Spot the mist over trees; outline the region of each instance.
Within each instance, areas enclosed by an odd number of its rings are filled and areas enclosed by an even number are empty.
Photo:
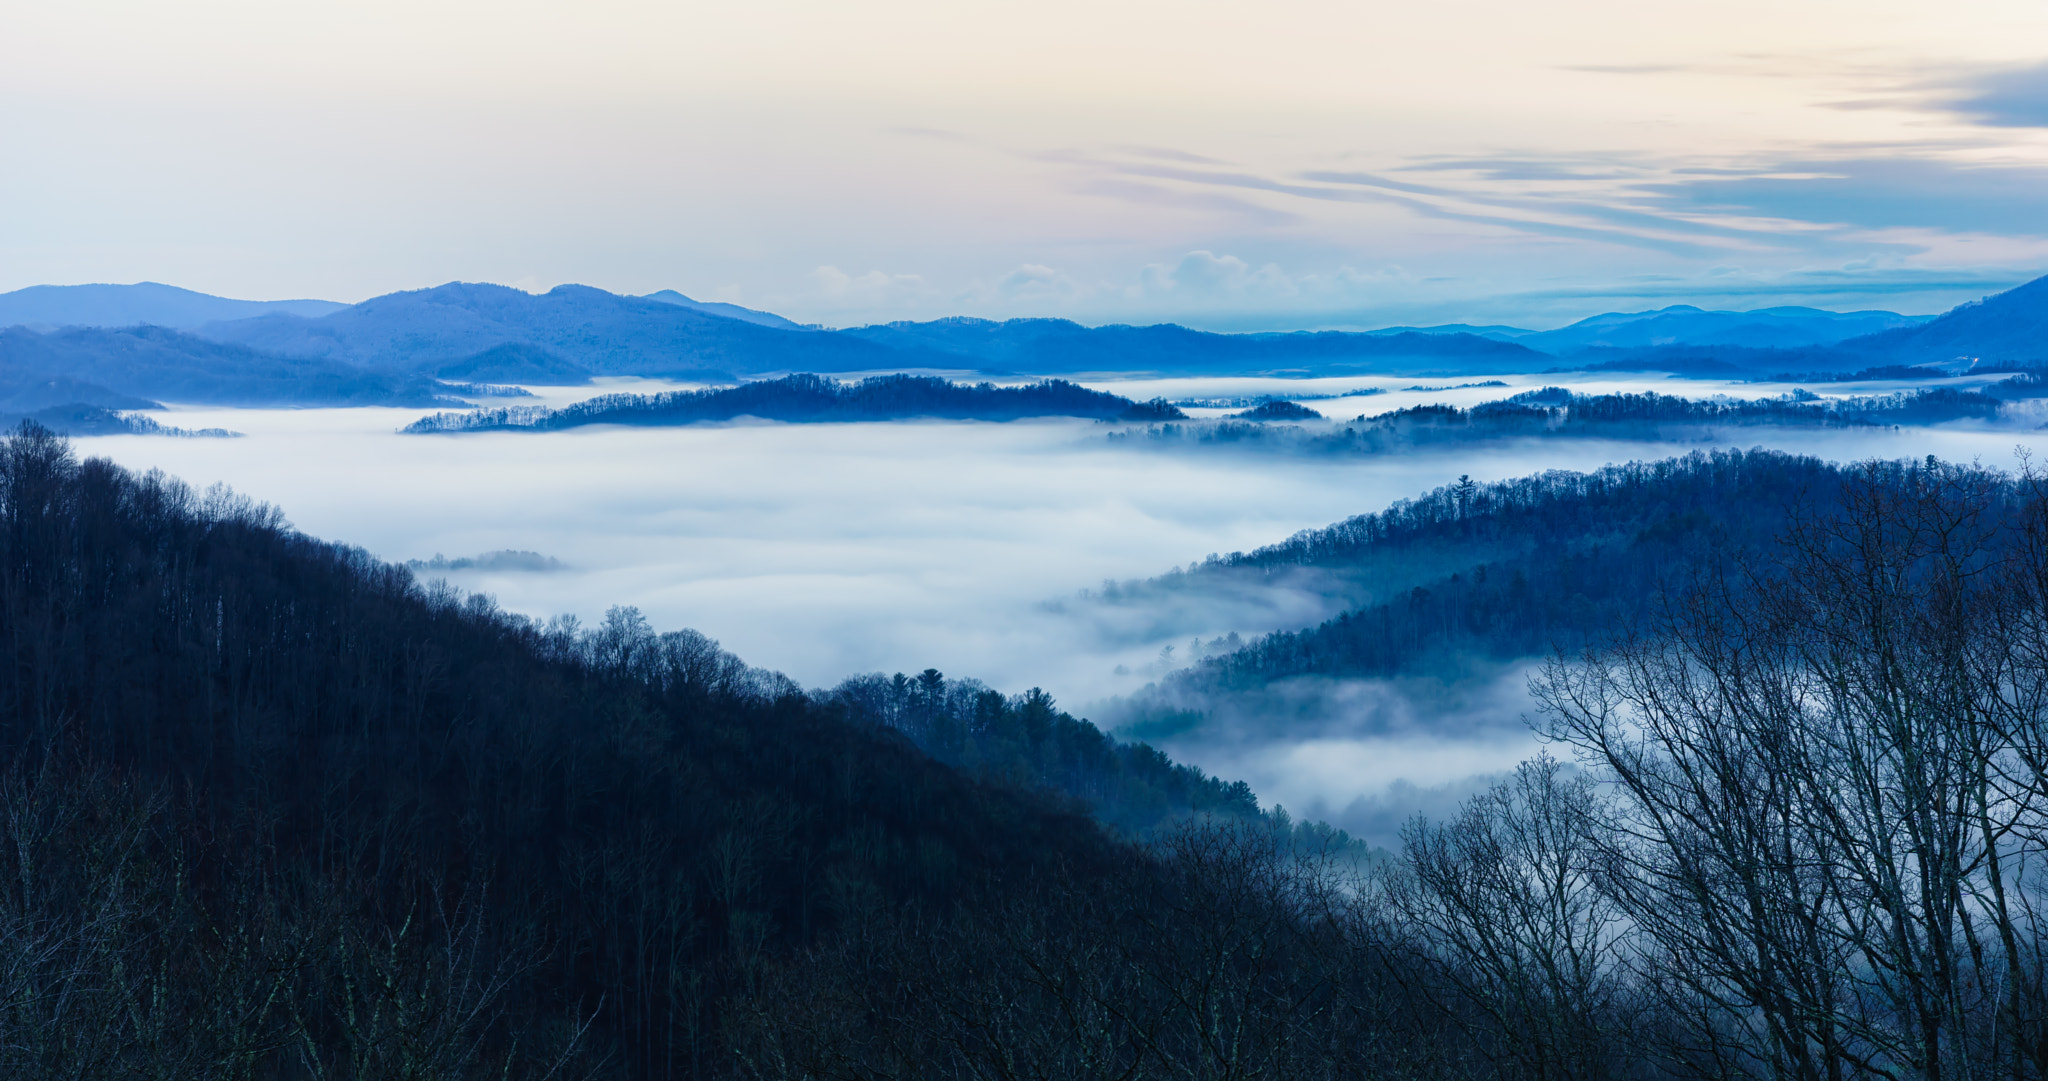
[[[772,992],[813,1007],[809,1023],[776,1033],[775,1076],[1342,1076],[1773,1079],[2039,1077],[2048,1065],[2038,878],[2048,780],[2039,746],[2048,704],[2048,495],[2039,482],[1928,461],[1842,469],[1833,502],[1791,507],[1779,544],[1700,567],[1664,593],[1656,615],[1579,654],[1560,654],[1535,683],[1557,758],[1539,757],[1444,821],[1412,821],[1398,857],[1355,875],[1298,844],[1226,829],[1178,834],[1159,846],[1168,883],[1079,895],[1042,890],[1043,904],[1074,914],[1064,932],[1019,909],[903,937],[841,944]],[[967,971],[965,986],[904,995],[917,972]],[[1198,1003],[1207,1031],[1182,1029],[1177,1001]]]
[[[972,784],[883,729],[854,724],[780,677],[749,668],[690,631],[656,636],[628,609],[587,632],[566,622],[538,626],[349,550],[291,533],[273,507],[72,456],[64,442],[32,427],[0,447],[1,742],[7,887],[1,889],[0,1050],[12,1076],[562,1076],[669,1076],[732,1072],[727,1027],[765,964],[849,923],[947,908],[1022,876],[1097,872],[1130,858],[1080,815],[1025,793]]]
[[[241,434],[221,428],[187,429],[164,424],[148,416],[78,403],[41,408],[26,414],[0,412],[0,425],[10,430],[28,421],[62,435],[142,435],[193,438],[233,438]]]
[[[695,631],[657,632],[625,606],[594,627],[535,621],[290,529],[276,507],[75,456],[63,439],[29,425],[0,446],[0,1065],[19,1077],[1444,1078],[2035,1078],[2048,1069],[2038,876],[2048,818],[2048,493],[2037,480],[1925,461],[1844,468],[1759,451],[1503,486],[1457,485],[1413,505],[1240,558],[1246,569],[1337,558],[1403,537],[1513,546],[1590,501],[1668,525],[1689,560],[1644,609],[1556,658],[1535,685],[1554,750],[1446,820],[1411,823],[1401,851],[1364,860],[1334,832],[1257,811],[1248,791],[1109,740],[1034,691],[1013,697],[938,673],[856,677],[820,693],[747,665]],[[1673,510],[1697,492],[1787,493],[1772,541],[1717,546],[1701,527],[1653,510],[1660,485]]]
[[[1112,445],[1161,449],[1236,449],[1311,456],[1376,455],[1411,449],[1529,438],[1595,438],[1696,441],[1715,438],[1721,430],[1767,427],[1832,429],[1997,420],[2006,400],[2039,396],[2035,376],[2015,376],[1981,392],[1947,387],[1829,400],[1801,389],[1776,398],[1703,400],[1651,393],[1589,395],[1549,386],[1466,408],[1439,404],[1424,404],[1327,424],[1295,425],[1252,422],[1322,419],[1309,409],[1277,402],[1221,420],[1162,423],[1107,434]]]
[[[1816,459],[1763,450],[1698,452],[1679,458],[1612,466],[1586,474],[1558,471],[1484,485],[1465,479],[1406,502],[1262,549],[1215,559],[1189,571],[1118,590],[1114,602],[1144,604],[1155,594],[1200,593],[1314,572],[1319,589],[1357,599],[1355,608],[1315,627],[1266,635],[1231,652],[1203,659],[1169,684],[1183,691],[1246,689],[1298,675],[1379,677],[1439,671],[1461,659],[1505,660],[1546,655],[1556,648],[1577,649],[1650,614],[1666,586],[1702,568],[1752,556],[1770,547],[1795,507],[1829,505],[1842,484],[1842,469]]]
[[[956,383],[942,378],[906,375],[874,376],[849,384],[813,374],[800,374],[730,387],[647,395],[607,394],[559,409],[519,408],[433,414],[402,429],[405,434],[427,434],[501,430],[558,430],[592,424],[663,426],[749,417],[790,422],[869,421],[915,418],[1003,421],[1035,417],[1073,417],[1149,421],[1182,417],[1180,410],[1163,401],[1141,403],[1062,380],[1046,380],[1021,386]]]
[[[1098,819],[1124,837],[1150,838],[1195,815],[1258,821],[1262,817],[1256,796],[1243,781],[1228,783],[1173,760],[1148,745],[1112,739],[1093,724],[1056,708],[1052,698],[1037,688],[1008,697],[972,679],[950,680],[933,668],[914,676],[873,674],[845,679],[824,698],[851,718],[900,731],[935,758],[967,774],[1012,787],[1061,793],[1080,802]]]

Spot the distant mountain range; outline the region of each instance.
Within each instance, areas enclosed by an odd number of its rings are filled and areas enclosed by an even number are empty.
[[[74,403],[125,409],[150,407],[157,401],[258,406],[333,405],[428,406],[459,403],[432,377],[356,366],[328,359],[282,356],[161,327],[142,326],[125,328],[71,327],[42,333],[20,326],[0,331],[0,399],[9,409],[24,410]]]
[[[1690,305],[1676,305],[1653,311],[1599,314],[1551,331],[1535,331],[1507,326],[1477,326],[1458,324],[1419,328],[1399,327],[1371,332],[1382,335],[1402,333],[1466,334],[1513,342],[1560,357],[1594,349],[1635,349],[1668,346],[1731,346],[1751,348],[1788,348],[1832,344],[1851,338],[1924,323],[1933,316],[1908,316],[1886,311],[1835,312],[1803,307],[1781,307],[1744,312],[1704,310]]]
[[[1961,306],[1933,320],[1844,342],[1843,347],[1893,362],[1916,363],[1945,363],[1967,359],[1984,364],[2048,363],[2048,276],[1991,297]]]
[[[698,301],[670,289],[637,298],[570,284],[537,295],[498,285],[458,283],[382,296],[352,305],[313,301],[235,301],[157,284],[31,287],[1,297],[0,408],[27,410],[71,403],[138,409],[150,399],[236,405],[442,404],[459,391],[445,381],[575,385],[602,376],[642,376],[724,383],[794,372],[974,371],[1056,376],[1119,372],[1298,375],[1368,373],[1462,376],[1597,367],[1756,377],[1783,372],[1832,373],[1887,365],[2048,364],[2048,277],[1932,318],[1877,311],[1841,313],[1794,307],[1723,313],[1687,306],[1595,316],[1555,330],[1463,325],[1348,332],[1217,334],[1174,325],[1088,327],[1068,320],[951,318],[827,330],[735,305]]]
[[[668,300],[622,296],[585,286],[564,285],[537,296],[499,285],[454,283],[437,288],[389,294],[316,318],[279,314],[207,325],[201,335],[283,356],[317,358],[394,371],[427,372],[506,343],[545,348],[597,375],[724,379],[773,371],[854,371],[904,366],[904,360],[889,349],[851,336],[764,325],[758,318],[741,319]]]
[[[117,327],[143,325],[189,329],[216,322],[250,318],[276,313],[307,317],[326,316],[349,306],[343,303],[321,300],[248,301],[224,298],[164,284],[147,282],[129,285],[93,284],[63,286],[40,285],[0,294],[0,327],[23,325],[50,327],[81,326]]]

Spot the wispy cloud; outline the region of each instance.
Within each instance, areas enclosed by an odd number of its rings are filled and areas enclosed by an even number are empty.
[[[1154,182],[1144,193],[1153,197],[1174,190],[1230,190],[1256,192],[1285,199],[1355,204],[1378,203],[1399,206],[1421,217],[1498,227],[1533,236],[1601,242],[1689,257],[1706,256],[1713,248],[1737,246],[1751,237],[1682,220],[1639,217],[1633,229],[1612,228],[1602,220],[1623,213],[1610,206],[1538,199],[1525,193],[1506,194],[1417,183],[1364,172],[1310,172],[1291,177],[1262,175],[1242,170],[1210,169],[1065,152],[1043,158],[1085,168],[1102,174],[1083,190],[1110,192],[1138,177]]]
[[[1665,206],[1867,228],[1912,227],[2025,236],[2048,236],[2048,167],[2025,165],[1984,165],[1917,158],[1860,158],[1847,160],[1812,160],[1778,163],[1769,174],[1678,179],[1642,187]]]
[[[2048,62],[1996,71],[1978,76],[1966,82],[1964,93],[1950,104],[1953,109],[1983,124],[2001,127],[2048,128]]]

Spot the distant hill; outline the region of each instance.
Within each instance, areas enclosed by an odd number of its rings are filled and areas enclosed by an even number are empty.
[[[32,422],[56,434],[69,436],[142,435],[193,438],[238,438],[241,433],[215,428],[192,430],[164,425],[147,416],[125,414],[109,409],[81,403],[72,403],[38,409],[24,413],[0,411],[0,428],[15,431],[24,421]]]
[[[1420,327],[1404,325],[1370,330],[1365,333],[1381,336],[1411,333],[1420,334],[1469,334],[1501,340],[1516,340],[1540,332],[1528,329],[1504,325],[1477,325],[1460,323]]]
[[[40,285],[0,294],[0,327],[17,325],[116,327],[150,325],[187,329],[218,321],[243,319],[278,313],[311,318],[341,310],[348,305],[322,300],[251,301],[225,298],[152,282],[133,284]]]
[[[449,380],[551,386],[588,385],[593,374],[586,368],[542,347],[517,343],[506,343],[440,367],[434,373],[437,377]]]
[[[783,330],[815,330],[819,328],[796,323],[781,316],[724,302],[706,302],[693,299],[677,291],[671,289],[643,295],[642,299],[654,300],[684,307],[710,314]]]
[[[245,406],[356,405],[428,406],[452,403],[429,377],[365,370],[329,360],[283,358],[161,327],[69,328],[42,333],[20,327],[0,330],[0,381],[13,380],[24,406],[33,399],[26,391],[40,380],[76,383],[82,387],[51,391],[67,401],[123,408],[140,407],[130,396],[169,401]]]
[[[420,372],[431,371],[507,343],[548,349],[594,374],[690,378],[726,372],[757,374],[791,370],[856,371],[905,367],[905,359],[887,348],[844,336],[775,328],[662,300],[621,296],[586,286],[563,285],[538,296],[495,284],[450,283],[439,287],[380,296],[319,319],[277,315],[208,326],[206,336],[283,356],[319,358],[360,366]]]
[[[78,405],[114,410],[131,410],[159,408],[161,403],[131,395],[119,393],[104,386],[41,370],[25,370],[0,361],[0,411],[11,415],[32,413],[49,407]],[[0,359],[5,357],[4,337],[0,337]]]
[[[2004,292],[1958,307],[1924,324],[1865,336],[1842,343],[1843,347],[1874,358],[1906,363],[1943,363],[1978,360],[1987,364],[2048,362],[2048,275]]]
[[[1395,327],[1369,332],[1381,336],[1405,333],[1445,335],[1466,334],[1512,342],[1564,357],[1589,349],[1633,349],[1680,346],[1732,346],[1756,349],[1781,349],[1829,345],[1851,338],[1921,323],[1933,318],[1882,311],[1837,312],[1792,306],[1746,311],[1711,311],[1688,305],[1676,305],[1657,310],[1627,313],[1614,312],[1593,316],[1554,330],[1540,331],[1501,325],[1450,324],[1430,327]]]
[[[1833,312],[1803,307],[1780,307],[1746,312],[1708,311],[1689,305],[1678,305],[1651,312],[1609,313],[1585,319],[1562,328],[1515,337],[1518,343],[1561,356],[1593,348],[1640,348],[1666,346],[1733,346],[1749,348],[1791,348],[1832,344],[1865,335],[1918,325],[1929,319],[1884,311]]]
[[[1172,324],[1145,326],[1114,325],[1090,328],[1062,319],[1024,319],[1004,321],[953,318],[920,323],[898,322],[838,332],[882,345],[952,355],[956,367],[1052,374],[1135,371],[1193,374],[1252,372],[1326,373],[1373,372],[1486,374],[1539,370],[1551,362],[1549,357],[1520,345],[1467,334],[1310,332],[1243,334],[1208,333]]]
[[[615,394],[601,396],[557,410],[518,408],[434,414],[402,429],[407,435],[496,430],[554,430],[596,424],[671,426],[748,417],[789,422],[872,421],[924,418],[1005,421],[1034,417],[1074,417],[1147,421],[1185,419],[1185,415],[1162,399],[1144,403],[1056,379],[1017,387],[958,383],[935,377],[898,374],[845,383],[808,373],[727,388],[648,395]]]

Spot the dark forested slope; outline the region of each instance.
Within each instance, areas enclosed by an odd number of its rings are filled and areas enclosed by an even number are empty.
[[[780,675],[749,668],[692,631],[655,635],[630,608],[585,631],[568,620],[539,625],[346,548],[293,533],[273,507],[74,456],[64,441],[30,425],[0,445],[0,827],[0,1065],[19,1077],[143,1075],[180,1078],[817,1076],[817,1069],[763,1070],[776,1057],[847,1054],[851,1045],[803,1043],[861,996],[892,993],[873,967],[833,967],[884,941],[893,959],[943,947],[952,961],[923,975],[917,1000],[871,1003],[861,1028],[899,1059],[925,1026],[980,994],[973,980],[1012,963],[984,933],[1033,926],[1039,947],[1085,947],[1095,914],[1129,921],[1124,966],[1102,969],[1158,1020],[1122,1022],[1108,1050],[1142,1076],[1178,1075],[1172,1058],[1204,1055],[1195,1014],[1147,990],[1146,965],[1179,963],[1144,921],[1188,922],[1165,901],[1173,860],[1115,842],[1071,800],[1033,792],[1094,786],[1130,816],[1207,806],[1243,823],[1236,849],[1255,864],[1278,849],[1246,791],[1106,740],[1035,693],[1011,701],[969,682],[857,680],[815,700]],[[1028,973],[1004,1023],[1053,1032],[1072,1000],[1028,994]],[[902,1076],[961,1076],[958,1046],[910,1052]],[[1357,1064],[1379,1044],[1349,1039],[1303,1051]],[[916,749],[910,733],[986,779],[978,782]],[[1296,977],[1260,974],[1245,1003]],[[1271,928],[1301,943],[1306,923]],[[1264,948],[1311,960],[1268,935]]]
[[[817,375],[801,374],[732,387],[648,395],[608,394],[557,410],[518,408],[435,414],[402,429],[412,434],[500,430],[556,430],[593,424],[664,426],[749,417],[792,422],[855,421],[931,418],[1001,421],[1054,416],[1105,419],[1159,420],[1183,417],[1178,409],[1162,401],[1141,403],[1058,379],[1013,387],[952,382],[941,378],[905,375],[878,376],[847,384]]]
[[[1841,469],[1814,459],[1752,449],[1609,467],[1587,475],[1558,471],[1489,485],[1465,481],[1270,547],[1221,558],[1177,574],[1120,588],[1113,603],[1140,605],[1254,588],[1260,580],[1289,585],[1311,574],[1324,590],[1350,598],[1351,609],[1315,627],[1264,636],[1234,651],[1206,660],[1169,681],[1167,697],[1197,706],[1205,695],[1252,690],[1296,676],[1363,677],[1453,674],[1471,663],[1545,656],[1555,648],[1576,649],[1652,614],[1665,586],[1768,550],[1796,507],[1825,506],[1841,482]]]
[[[690,632],[655,637],[625,614],[585,634],[496,612],[487,601],[416,585],[409,572],[289,531],[270,507],[73,457],[62,441],[35,430],[0,445],[0,802],[11,814],[0,916],[13,929],[49,924],[55,969],[0,969],[8,1054],[77,1055],[79,1076],[125,1074],[175,1052],[213,1064],[193,1076],[322,1076],[360,1057],[376,1076],[468,1076],[511,1053],[537,1077],[583,1025],[582,1046],[630,1077],[729,1065],[718,1031],[727,999],[763,958],[914,904],[942,911],[1000,883],[1064,868],[1086,877],[1128,858],[1084,818],[1021,793],[973,784],[890,733],[813,703],[786,679],[749,669]],[[118,924],[64,929],[66,905],[118,905]],[[23,1006],[60,991],[75,996],[68,1015]],[[425,1062],[399,1062],[431,1034],[448,1041]]]
[[[64,441],[32,426],[0,444],[0,1068],[8,1078],[323,1079],[1172,1079],[1784,1078],[2043,1076],[2042,928],[2019,906],[1952,904],[1958,898],[2017,896],[2048,835],[2043,656],[2048,656],[2048,508],[2038,486],[1929,461],[1848,471],[1760,452],[1452,490],[1228,562],[1241,571],[1350,561],[1393,546],[1518,547],[1588,558],[1549,598],[1615,569],[1612,551],[1689,546],[1708,586],[1760,525],[1717,531],[1686,516],[1767,507],[1780,496],[1804,526],[1787,561],[1719,579],[1624,648],[1545,673],[1553,735],[1582,752],[1583,780],[1539,759],[1444,822],[1411,824],[1400,856],[1364,880],[1323,858],[1327,833],[1239,815],[1126,846],[1062,803],[948,768],[898,735],[909,731],[971,769],[1043,784],[1089,734],[1037,694],[1012,700],[938,675],[857,680],[815,697],[687,632],[655,635],[627,608],[588,630],[509,615],[352,550],[295,534],[270,506],[73,456]]]
[[[1801,390],[1785,396],[1752,400],[1721,398],[1702,400],[1654,393],[1578,394],[1560,387],[1546,387],[1466,408],[1435,404],[1418,405],[1338,423],[1303,426],[1244,422],[1320,418],[1306,408],[1280,401],[1219,421],[1159,424],[1110,434],[1105,438],[1124,445],[1165,449],[1223,448],[1311,455],[1357,455],[1528,438],[1588,438],[1650,440],[1710,438],[1727,429],[1788,428],[1842,428],[1997,420],[2006,400],[2039,394],[2037,375],[2014,376],[1979,392],[1940,387],[1915,392],[1829,399]]]

